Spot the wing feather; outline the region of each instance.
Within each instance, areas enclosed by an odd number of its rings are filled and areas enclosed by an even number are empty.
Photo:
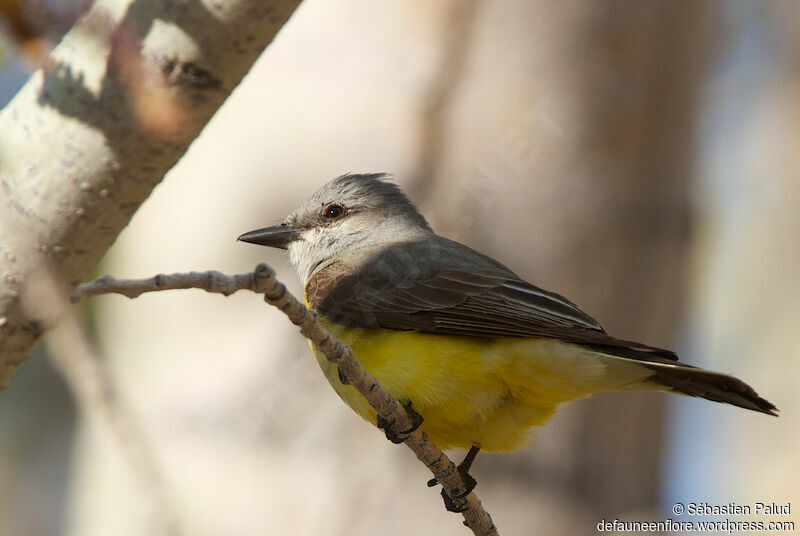
[[[677,359],[672,352],[618,339],[608,336],[598,322],[564,297],[532,285],[495,261],[460,244],[438,237],[436,242],[398,244],[374,253],[358,266],[335,261],[311,277],[306,289],[308,302],[316,311],[341,324],[355,327],[409,330],[452,335],[483,337],[544,337],[555,338],[620,355],[671,362]]]
[[[410,330],[439,334],[479,337],[534,337],[553,338],[573,343],[609,356],[638,361],[654,373],[648,381],[681,393],[723,402],[774,415],[777,409],[741,380],[725,375],[691,367],[678,362],[674,352],[608,336],[595,320],[564,297],[544,290],[524,281],[499,263],[460,244],[438,237],[432,242],[399,244],[366,256],[366,261],[355,265],[336,261],[313,275],[306,285],[306,300],[312,308],[335,322],[352,327]]]

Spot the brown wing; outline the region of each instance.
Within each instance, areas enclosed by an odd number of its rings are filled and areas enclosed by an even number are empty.
[[[597,322],[564,297],[544,290],[524,281],[499,263],[460,244],[437,237],[436,242],[406,243],[386,248],[356,268],[335,262],[313,276],[306,287],[307,299],[312,308],[337,323],[353,327],[410,330],[441,334],[482,337],[539,337],[554,338],[590,347],[624,357],[669,362],[678,359],[672,352],[610,337]]]

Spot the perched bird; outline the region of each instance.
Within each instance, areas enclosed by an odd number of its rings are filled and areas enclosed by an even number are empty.
[[[778,409],[738,378],[680,363],[674,352],[611,337],[598,322],[564,297],[529,284],[499,262],[468,247],[435,234],[417,208],[385,174],[345,174],[326,184],[278,225],[242,234],[238,240],[287,250],[304,284],[306,304],[335,337],[351,347],[357,359],[393,396],[422,416],[421,428],[438,447],[470,449],[460,468],[465,478],[478,450],[507,451],[521,447],[531,427],[545,423],[561,403],[607,391],[664,390],[730,404],[775,416]],[[321,367],[334,390],[359,415],[376,425],[376,414],[354,387],[345,384],[337,368],[312,346]]]

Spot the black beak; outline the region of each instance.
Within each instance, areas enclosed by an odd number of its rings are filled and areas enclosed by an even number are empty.
[[[240,235],[236,240],[275,248],[286,249],[290,243],[300,238],[301,229],[284,225],[279,225],[252,231]]]

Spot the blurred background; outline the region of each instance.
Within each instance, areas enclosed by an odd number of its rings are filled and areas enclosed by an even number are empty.
[[[439,233],[497,257],[525,279],[569,297],[616,335],[678,350],[684,361],[740,376],[783,410],[779,419],[717,404],[658,393],[610,394],[572,403],[533,435],[525,453],[480,456],[473,471],[479,482],[477,492],[502,534],[592,534],[601,520],[687,520],[792,521],[800,527],[800,449],[797,384],[800,373],[800,246],[800,21],[794,1],[443,1],[305,1],[188,152],[139,211],[96,270],[122,277],[148,277],[161,272],[215,269],[239,274],[266,260],[297,295],[302,289],[283,252],[234,242],[241,232],[273,224],[329,179],[346,172],[391,171]],[[443,510],[438,490],[425,487],[429,474],[408,449],[393,446],[347,408],[327,385],[301,334],[279,313],[248,292],[225,298],[196,290],[149,294],[132,301],[118,296],[95,298],[83,309],[100,357],[101,397],[84,397],[50,352],[61,340],[51,336],[0,397],[0,535],[274,534],[467,534],[459,519]],[[0,103],[9,100],[86,5],[86,1],[2,0],[0,6]],[[673,514],[674,503],[794,503],[791,515],[711,518]]]

